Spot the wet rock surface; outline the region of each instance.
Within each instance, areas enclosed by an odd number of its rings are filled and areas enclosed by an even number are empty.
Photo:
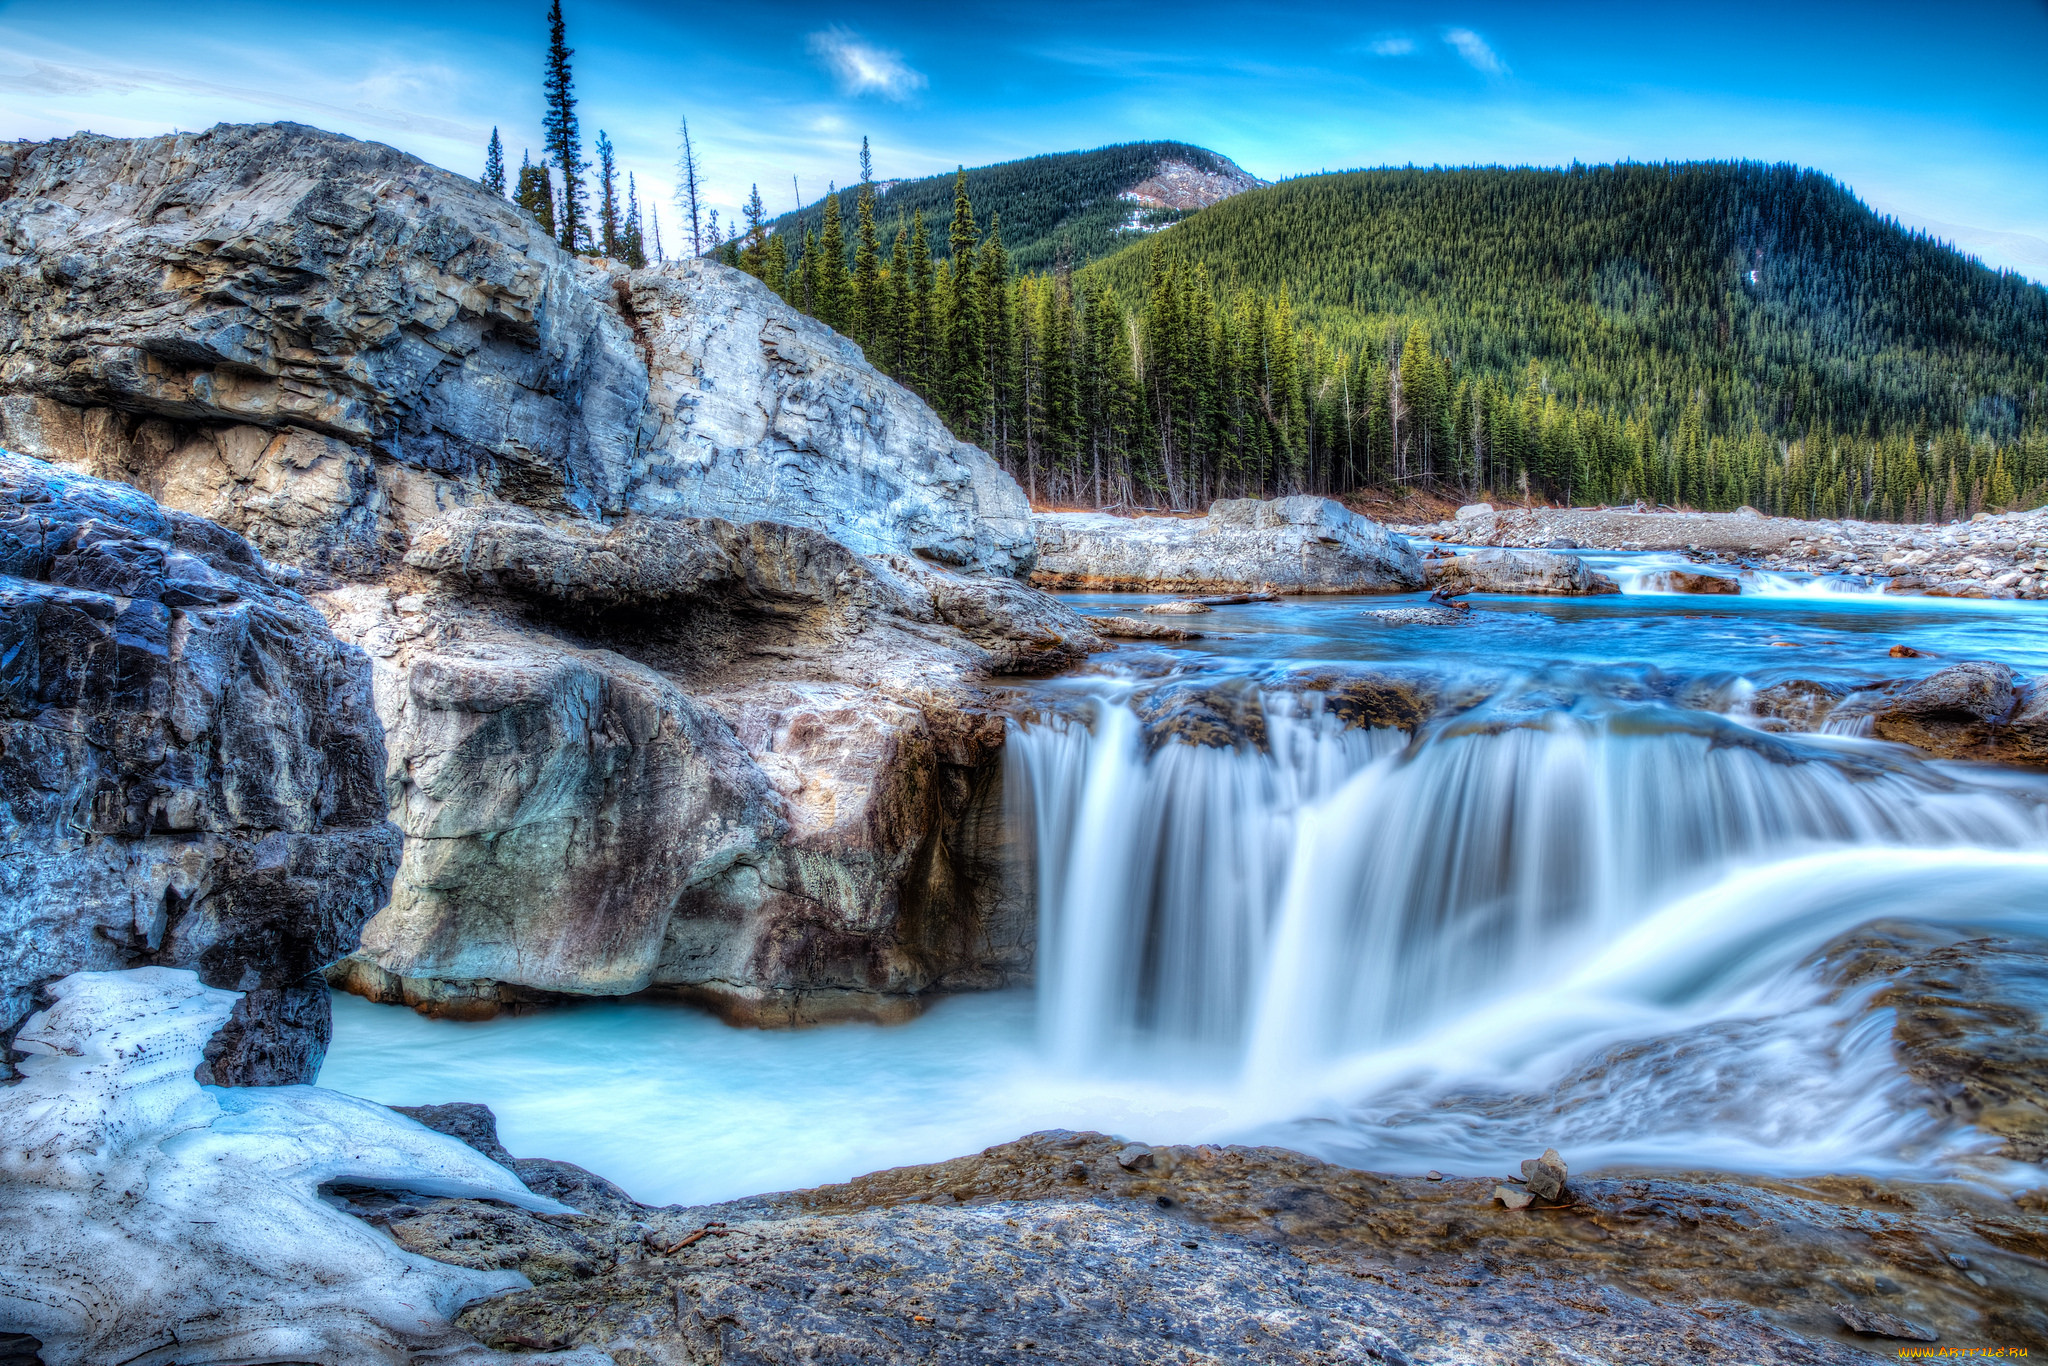
[[[276,583],[243,539],[197,518],[167,510],[137,491],[0,451],[0,844],[0,1040],[12,1036],[43,985],[73,972],[145,965],[193,967],[208,984],[242,990],[232,1021],[207,1048],[205,1078],[226,1084],[273,1085],[310,1080],[326,1048],[330,1019],[321,969],[353,948],[360,928],[386,897],[400,844],[382,801],[383,737],[371,705],[368,660],[336,638],[310,603]]]
[[[1965,661],[1917,678],[1853,689],[1807,679],[1789,679],[1758,691],[1748,702],[1751,713],[1777,728],[1804,731],[1828,729],[1869,735],[1912,746],[1941,758],[1975,760],[2025,766],[2048,764],[2048,688],[2041,679],[2029,679],[1997,661]]]
[[[601,1348],[617,1361],[988,1360],[1509,1362],[1554,1359],[1566,1343],[1578,1361],[1664,1360],[1678,1343],[1689,1361],[1859,1362],[1881,1349],[1836,1310],[1924,1325],[1946,1344],[2024,1345],[2046,1331],[2048,1215],[1979,1190],[1834,1178],[1782,1183],[1713,1175],[1598,1174],[1573,1179],[1564,1203],[1513,1211],[1493,1201],[1494,1176],[1393,1177],[1332,1166],[1279,1148],[1134,1146],[1104,1135],[1053,1131],[944,1163],[885,1171],[845,1184],[696,1208],[638,1208],[630,1218],[559,1218],[438,1200],[392,1228],[408,1248],[475,1267],[516,1256],[536,1287],[473,1306],[457,1322],[486,1343],[508,1349]]]
[[[1038,554],[1030,581],[1041,588],[1174,593],[1274,592],[1287,594],[1399,592],[1422,586],[1422,569],[1406,541],[1331,500],[1304,495],[1274,500],[1217,500],[1204,517],[1119,517],[1102,513],[1045,513],[1034,517]]]
[[[1440,592],[1528,595],[1589,595],[1618,593],[1619,589],[1614,581],[1588,568],[1580,557],[1547,551],[1485,549],[1445,559],[1432,559],[1424,562],[1429,585]]]

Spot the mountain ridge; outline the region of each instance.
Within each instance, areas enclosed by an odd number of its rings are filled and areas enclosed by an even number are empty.
[[[1005,247],[1021,271],[1084,265],[1132,240],[1233,195],[1268,184],[1218,152],[1180,141],[1118,143],[1080,151],[1041,154],[964,170],[977,217],[985,224],[991,213],[1001,215]],[[955,171],[933,176],[876,181],[876,217],[886,240],[919,209],[925,214],[935,260],[951,255],[944,228],[952,214]],[[800,242],[805,230],[819,228],[827,195],[769,221],[768,230]],[[843,218],[850,225],[857,209],[858,184],[836,189]]]

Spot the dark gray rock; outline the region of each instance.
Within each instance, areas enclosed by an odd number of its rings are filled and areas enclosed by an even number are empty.
[[[326,1049],[327,996],[317,972],[355,947],[359,928],[386,898],[400,836],[384,817],[382,734],[371,705],[367,661],[334,638],[316,609],[272,581],[244,541],[197,519],[171,514],[137,491],[0,451],[0,947],[0,1037],[8,1037],[32,1008],[37,987],[75,971],[147,965],[194,967],[206,983],[248,993],[206,1058],[206,1079],[238,1085],[309,1081]]]

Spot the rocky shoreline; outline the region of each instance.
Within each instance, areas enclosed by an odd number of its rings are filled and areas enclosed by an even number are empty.
[[[1685,552],[1699,563],[1788,572],[1822,572],[1885,579],[1885,591],[1951,597],[2041,600],[2048,597],[2048,510],[1978,515],[1966,522],[1918,525],[1764,517],[1750,510],[1734,513],[1642,512],[1614,509],[1511,509],[1475,503],[1449,521],[1391,528],[1414,538],[1450,544],[1549,549]]]

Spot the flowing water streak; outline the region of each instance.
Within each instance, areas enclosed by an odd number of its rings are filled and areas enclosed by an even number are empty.
[[[1344,1059],[1373,1055],[1560,973],[1668,905],[1736,871],[1832,848],[2044,847],[2041,808],[1929,765],[1856,746],[1756,735],[1714,718],[1647,708],[1505,717],[1480,711],[1406,744],[1397,736],[1345,731],[1317,712],[1294,714],[1286,697],[1265,698],[1274,740],[1267,751],[1148,743],[1125,697],[1098,697],[1093,731],[1076,722],[1026,727],[1014,737],[1019,799],[1031,802],[1041,877],[1041,1013],[1055,1055],[1069,1066],[1126,1053],[1136,1044],[1221,1052],[1240,1062],[1254,1087],[1288,1089]]]

